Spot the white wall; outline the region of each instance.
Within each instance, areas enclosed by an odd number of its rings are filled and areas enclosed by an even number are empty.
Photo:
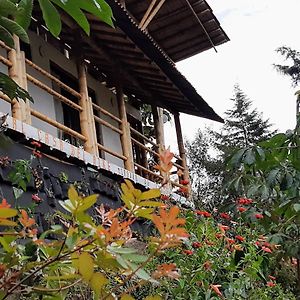
[[[52,61],[76,78],[77,76],[76,62],[70,60],[52,46],[44,41],[42,38],[31,32],[30,34],[32,58],[33,62],[51,74],[50,65],[50,61]],[[62,123],[63,123],[63,119],[62,106],[60,101],[54,100],[52,96],[43,90],[28,82],[29,93],[33,96],[35,103],[31,106],[35,109],[45,114],[49,117]],[[88,87],[95,91],[97,104],[117,116],[119,115],[116,97],[111,91],[93,77],[88,74]],[[104,126],[101,126],[103,145],[107,148],[112,150],[118,153],[122,153],[122,149],[119,134]],[[32,125],[45,131],[50,133],[55,136],[60,138],[61,136],[56,128],[43,122],[38,119],[33,117],[32,120]],[[52,82],[38,72],[29,67],[27,68],[27,72],[52,88]],[[104,158],[113,163],[122,167],[124,166],[123,161],[107,153],[104,153]],[[118,127],[118,123],[107,116],[100,114],[101,118],[115,126]]]
[[[0,99],[0,111],[4,113],[10,113],[11,116],[11,105],[12,104],[8,103],[2,99]],[[0,72],[5,73],[3,74],[8,74],[8,70],[7,66],[0,62]],[[0,48],[0,55],[6,58],[7,58],[7,55],[6,50],[1,47]]]

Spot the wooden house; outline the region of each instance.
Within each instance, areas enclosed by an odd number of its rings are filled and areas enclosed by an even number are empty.
[[[92,16],[88,16],[91,26],[91,36],[84,35],[70,18],[63,16],[64,25],[60,38],[54,39],[43,25],[40,11],[36,9],[30,30],[30,45],[24,44],[16,40],[16,49],[11,49],[1,42],[0,47],[0,71],[6,73],[30,93],[35,103],[12,100],[0,93],[0,111],[2,115],[9,113],[5,123],[1,125],[5,132],[13,140],[8,145],[1,147],[1,196],[14,201],[17,197],[13,193],[12,184],[8,174],[12,163],[18,159],[30,158],[36,141],[41,144],[40,151],[44,158],[32,162],[33,180],[27,184],[27,191],[16,202],[30,205],[32,194],[38,194],[43,201],[41,211],[45,211],[46,207],[55,207],[57,199],[66,199],[64,184],[69,183],[81,184],[81,188],[88,193],[100,192],[102,201],[117,207],[119,199],[116,185],[125,177],[145,188],[156,187],[161,175],[151,166],[151,160],[157,161],[159,148],[164,146],[163,121],[162,109],[168,110],[174,117],[178,141],[179,152],[175,156],[174,167],[181,172],[175,170],[172,184],[175,190],[182,188],[179,179],[188,179],[188,173],[180,123],[179,114],[184,113],[217,121],[223,121],[197,92],[184,76],[176,68],[175,63],[226,42],[228,38],[205,0],[107,0],[113,11],[115,19],[115,28],[111,28]],[[144,104],[150,104],[153,113],[155,132],[155,140],[144,135],[140,109]],[[177,201],[186,202],[185,198],[178,193],[173,193],[172,197]]]

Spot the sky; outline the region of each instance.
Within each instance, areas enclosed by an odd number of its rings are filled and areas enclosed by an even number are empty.
[[[257,108],[259,112],[262,112],[265,119],[269,119],[276,129],[283,131],[294,128],[295,124],[295,98],[294,94],[297,89],[292,87],[290,79],[277,73],[273,67],[274,63],[285,63],[283,57],[275,52],[276,48],[285,45],[300,51],[300,28],[299,24],[300,0],[207,0],[222,27],[231,40],[217,48],[218,53],[211,49],[178,63],[177,67],[196,89],[205,100],[220,116],[224,117],[224,112],[231,107],[230,99],[233,95],[233,87],[237,82],[244,92],[253,102],[253,108]],[[219,124],[205,119],[181,114],[182,129],[185,139],[191,139],[195,136],[197,129],[209,126],[217,130],[220,128]],[[165,132],[166,144],[175,147],[176,143],[174,124],[165,124]]]

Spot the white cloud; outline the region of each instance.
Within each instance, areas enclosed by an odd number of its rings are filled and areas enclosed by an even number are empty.
[[[291,86],[290,80],[277,73],[273,67],[273,63],[283,63],[279,54],[274,52],[277,47],[284,45],[300,50],[299,18],[300,6],[300,0],[287,0],[283,1],[275,0],[210,0],[209,3],[231,41],[217,48],[218,54],[212,49],[181,62],[177,66],[180,70],[195,87],[201,96],[222,116],[225,110],[229,108],[231,104],[229,100],[232,96],[234,83],[239,83],[242,89],[253,102],[253,106],[263,113],[264,117],[269,119],[280,131],[295,127],[295,90]],[[192,138],[198,128],[215,122],[206,121],[205,119],[182,115],[183,134],[188,138]],[[167,144],[174,145],[176,138],[167,134]],[[166,126],[166,131],[170,132],[170,126]]]

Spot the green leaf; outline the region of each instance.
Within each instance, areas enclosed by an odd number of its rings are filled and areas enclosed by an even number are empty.
[[[96,6],[100,5],[100,11],[98,11],[95,15],[99,17],[99,19],[112,27],[114,27],[113,21],[112,20],[114,19],[111,7],[105,2],[107,1],[101,0],[93,0],[94,3],[99,4]]]
[[[109,281],[103,274],[99,273],[94,273],[91,278],[89,283],[91,287],[98,297],[100,293],[100,292],[104,285],[108,284],[109,282]]]
[[[108,246],[107,249],[111,252],[121,254],[129,254],[136,253],[137,251],[136,249],[130,248],[117,247],[113,246]]]
[[[134,210],[134,214],[136,217],[140,217],[148,219],[152,219],[152,214],[154,210],[153,208],[141,208],[139,209],[135,211]]]
[[[1,0],[0,3],[0,11],[2,16],[4,16],[8,17],[10,15],[14,16],[16,14],[17,10],[16,4],[15,6],[12,1],[6,0]]]
[[[89,253],[85,252],[81,253],[78,260],[78,266],[79,272],[82,276],[85,281],[90,281],[94,273],[94,262],[93,258]]]
[[[5,28],[12,34],[13,34],[17,35],[20,39],[26,43],[29,43],[29,38],[24,28],[14,21],[5,17],[1,17],[0,15],[0,25]]]
[[[294,210],[297,212],[299,212],[300,210],[300,204],[298,203],[297,203],[293,205]]]
[[[163,203],[156,201],[142,201],[141,203],[140,201],[138,205],[141,206],[157,207],[159,207],[163,205]]]
[[[87,35],[91,34],[90,33],[90,26],[88,21],[84,13],[79,9],[77,1],[74,4],[74,0],[70,1],[64,1],[64,2],[60,0],[52,0],[53,4],[54,3],[62,9],[75,20],[78,25],[82,28]]]
[[[15,20],[18,24],[26,30],[28,30],[29,26],[31,22],[31,18],[33,7],[33,0],[21,0],[18,4],[18,9]]]
[[[27,91],[20,87],[17,83],[4,73],[0,72],[0,91],[9,97],[11,100],[16,99],[23,99],[26,103],[27,99],[32,102],[34,102],[32,97],[31,97]],[[0,27],[0,36],[1,34],[1,25]]]
[[[59,33],[60,35],[62,25],[60,16],[57,10],[52,3],[48,0],[38,0],[42,11],[44,21],[45,21],[47,27],[53,36],[58,37]]]
[[[86,210],[88,209],[96,203],[98,196],[97,194],[93,194],[93,195],[88,196],[84,198],[83,199],[83,203],[78,207],[77,212],[81,212]]]
[[[21,197],[21,196],[24,192],[24,190],[19,188],[13,187],[13,192],[15,199],[17,199]]]
[[[246,150],[245,154],[244,161],[246,164],[251,165],[255,163],[256,159],[252,149],[247,149],[249,150]]]
[[[8,46],[12,48],[14,48],[14,41],[12,36],[8,30],[2,26],[0,24],[0,40],[1,40]]]
[[[139,198],[139,200],[146,200],[160,197],[161,193],[159,189],[150,189],[150,190],[143,192]]]
[[[228,163],[228,164],[234,166],[232,167],[237,167],[239,165],[246,150],[245,149],[241,149],[237,151],[231,158]]]
[[[123,294],[125,295],[122,295],[120,300],[134,300],[136,299],[132,297],[132,296],[128,294]]]
[[[79,198],[78,194],[74,186],[72,185],[71,185],[68,190],[68,197],[74,207],[77,207],[77,203],[79,199]]]
[[[18,213],[19,212],[15,209],[7,208],[0,208],[0,218],[8,218],[15,217]]]

